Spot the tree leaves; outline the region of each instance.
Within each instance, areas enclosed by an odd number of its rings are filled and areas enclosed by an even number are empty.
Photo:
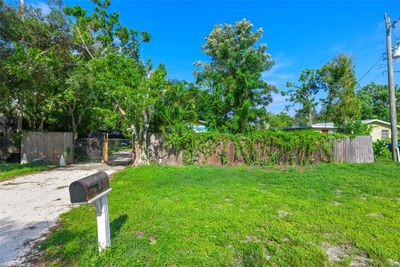
[[[243,20],[232,24],[216,25],[212,31],[206,38],[206,42],[202,48],[203,52],[211,58],[211,63],[195,62],[196,68],[195,75],[199,84],[206,89],[211,98],[208,100],[216,105],[210,105],[210,110],[206,119],[210,127],[223,131],[240,132],[249,131],[254,124],[258,122],[266,107],[271,102],[270,94],[275,88],[267,84],[261,77],[262,72],[269,70],[273,64],[269,54],[266,51],[267,47],[264,45],[256,46],[262,35],[262,29],[252,32],[253,26],[248,20]]]

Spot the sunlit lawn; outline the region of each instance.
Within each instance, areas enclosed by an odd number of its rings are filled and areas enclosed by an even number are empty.
[[[18,176],[24,175],[41,171],[54,167],[54,166],[42,164],[26,164],[22,165],[17,163],[0,163],[0,181],[8,180],[14,178]]]
[[[100,266],[321,266],[358,264],[365,263],[371,266],[395,266],[400,260],[400,165],[389,163],[350,165],[326,164],[302,168],[216,167],[133,167],[117,174],[112,179],[109,203],[112,238],[112,248],[99,256],[96,245],[97,239],[95,209],[91,206],[81,206],[61,216],[61,225],[40,247],[43,251],[43,257],[46,262],[59,265]]]

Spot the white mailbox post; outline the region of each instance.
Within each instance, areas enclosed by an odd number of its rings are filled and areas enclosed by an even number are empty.
[[[108,193],[112,190],[109,186],[109,179],[108,175],[104,172],[99,172],[74,182],[70,184],[69,188],[71,203],[82,204],[94,204],[96,209],[98,237],[98,246],[100,252],[111,245],[110,230],[109,214],[108,205]]]

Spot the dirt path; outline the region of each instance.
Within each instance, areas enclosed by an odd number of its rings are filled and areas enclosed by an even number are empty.
[[[19,266],[23,264],[24,257],[31,249],[35,241],[47,233],[49,228],[55,225],[60,214],[69,210],[72,206],[70,203],[68,187],[71,182],[99,171],[105,171],[109,174],[122,169],[122,167],[112,167],[102,164],[75,164],[67,167],[24,176],[8,181],[0,182],[0,266]]]

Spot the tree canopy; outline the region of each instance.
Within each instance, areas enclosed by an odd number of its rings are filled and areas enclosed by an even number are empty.
[[[110,11],[111,2],[107,0],[92,0],[93,6],[88,11],[81,6],[64,6],[59,0],[53,0],[48,3],[50,11],[46,12],[31,6],[16,6],[0,1],[0,114],[15,119],[16,131],[41,130],[72,131],[76,138],[86,136],[90,131],[119,129],[135,140],[136,157],[142,156],[150,133],[165,134],[169,133],[182,134],[199,122],[204,123],[213,131],[233,133],[244,133],[262,129],[281,129],[295,124],[310,125],[317,121],[333,121],[342,132],[354,132],[360,130],[360,120],[374,118],[389,120],[388,94],[386,86],[370,84],[356,90],[357,83],[352,58],[343,54],[337,56],[317,70],[307,69],[302,71],[296,83],[289,82],[287,95],[294,112],[271,113],[268,109],[273,93],[281,91],[264,80],[263,74],[271,69],[274,63],[266,45],[261,44],[263,30],[254,28],[250,22],[244,19],[235,23],[216,25],[206,37],[202,50],[209,59],[204,62],[196,62],[194,68],[194,82],[169,79],[167,69],[163,64],[153,66],[150,59],[144,60],[140,54],[141,47],[152,39],[149,33],[128,27],[122,23],[118,13]]]
[[[203,52],[210,57],[210,62],[206,63],[197,61],[195,74],[197,81],[209,94],[209,111],[207,114],[207,121],[211,127],[218,129],[234,132],[242,132],[249,131],[253,125],[257,123],[266,112],[266,106],[272,101],[271,93],[275,88],[262,79],[262,73],[270,69],[273,64],[271,57],[267,52],[267,45],[256,45],[262,37],[263,29],[253,30],[253,26],[248,20],[244,20],[231,24],[217,25],[206,38],[206,42],[202,48]]]

